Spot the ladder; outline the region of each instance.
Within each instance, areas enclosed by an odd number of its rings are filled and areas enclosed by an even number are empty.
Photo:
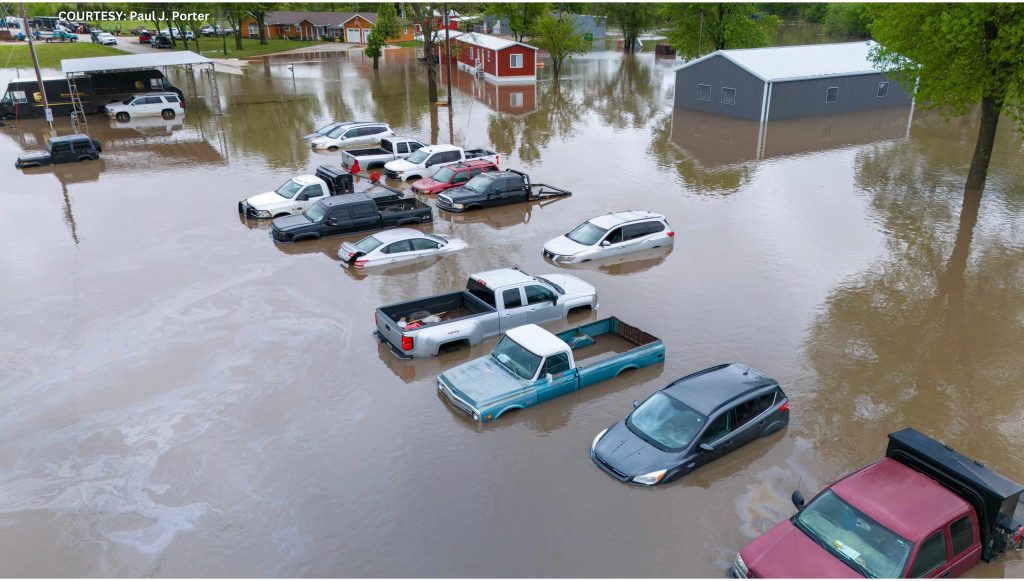
[[[210,92],[213,104],[215,115],[222,115],[219,91],[217,82],[212,65],[206,69],[207,79],[210,86]]]
[[[72,110],[70,113],[71,124],[76,134],[88,134],[88,127],[85,112],[81,100],[79,91],[76,85],[74,76],[67,77],[72,106]]]
[[[193,65],[186,65],[186,76],[187,84],[188,96],[194,99],[198,97],[195,81]]]

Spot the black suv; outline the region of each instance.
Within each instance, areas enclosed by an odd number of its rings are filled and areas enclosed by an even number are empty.
[[[48,139],[45,153],[18,157],[15,164],[15,168],[25,168],[80,161],[89,161],[98,159],[102,148],[100,142],[85,135],[74,135],[57,137]]]
[[[776,381],[747,365],[733,363],[715,366],[678,379],[640,403],[634,402],[634,410],[625,418],[597,435],[592,444],[591,459],[606,472],[621,481],[649,486],[670,481],[755,440],[786,427],[789,421],[789,400]]]

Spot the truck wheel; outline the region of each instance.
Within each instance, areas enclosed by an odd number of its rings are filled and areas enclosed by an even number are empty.
[[[451,353],[456,351],[464,347],[468,348],[470,346],[468,339],[463,339],[461,340],[448,342],[441,345],[438,349],[438,354],[443,353]]]
[[[79,162],[85,162],[92,161],[92,158],[89,156],[80,156],[78,159]]]
[[[161,112],[162,119],[168,119],[166,120],[174,119],[175,117],[175,112],[170,109],[166,109]]]
[[[4,115],[3,113],[2,119],[7,120],[16,118],[14,117],[16,116],[12,113],[5,113]]]
[[[326,149],[328,149],[328,151],[336,151],[340,148],[337,146],[330,146]]]
[[[291,214],[283,212],[273,215],[274,220],[275,219],[281,217],[288,216]]]
[[[408,183],[412,183],[420,179],[423,179],[419,176],[411,176],[406,179],[407,184]]]
[[[128,113],[124,112],[120,112],[116,114],[116,118],[118,121],[125,122],[130,120],[130,116]]]

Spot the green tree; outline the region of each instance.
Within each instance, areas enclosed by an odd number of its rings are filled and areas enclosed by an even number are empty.
[[[559,80],[562,63],[567,58],[571,60],[573,55],[583,55],[589,47],[589,42],[585,40],[583,35],[576,30],[572,21],[564,18],[561,12],[557,18],[550,15],[545,15],[538,20],[534,28],[534,34],[531,40],[537,47],[548,51],[552,60],[552,72],[555,82]]]
[[[437,73],[437,61],[435,50],[437,39],[437,32],[434,27],[435,23],[434,12],[440,12],[438,3],[426,3],[418,2],[407,4],[408,8],[412,13],[416,22],[420,24],[423,41],[423,52],[427,65],[428,98],[431,105],[438,100],[436,75]]]
[[[389,41],[399,36],[400,26],[397,13],[394,4],[386,2],[377,7],[377,20],[372,29],[379,33],[384,42]]]
[[[486,10],[487,15],[507,22],[509,28],[516,40],[522,42],[525,36],[533,34],[533,28],[540,18],[550,14],[553,6],[549,3],[536,3],[518,2],[516,3],[492,3],[487,5]]]
[[[232,29],[235,40],[235,49],[239,51],[243,50],[242,38],[241,31],[242,23],[245,19],[247,14],[246,10],[239,4],[231,3],[225,3],[223,4],[217,4],[217,11],[221,19],[226,22],[228,27]],[[224,56],[227,56],[226,39],[226,35],[222,40]]]
[[[623,52],[628,53],[634,52],[637,39],[640,34],[655,27],[658,17],[657,5],[650,3],[639,3],[611,3],[594,5],[594,9],[601,15],[607,17],[609,24],[621,30],[624,38]]]
[[[777,15],[759,13],[754,3],[721,3],[692,3],[664,4],[664,15],[671,26],[668,37],[679,54],[688,60],[717,50],[766,46],[782,23]]]
[[[268,42],[265,20],[268,12],[274,9],[274,4],[261,3],[259,4],[246,4],[246,10],[248,15],[255,19],[257,23],[259,31],[260,45],[266,45]]]
[[[869,28],[872,18],[870,6],[866,4],[856,3],[832,3],[827,5],[823,23],[823,27],[826,32],[833,34],[846,35],[861,38],[870,38],[870,32]]]
[[[375,26],[370,32],[367,37],[366,45],[364,52],[368,57],[372,58],[374,70],[379,69],[379,60],[383,53],[383,48],[386,42],[382,35]]]
[[[947,114],[962,115],[980,104],[981,116],[977,140],[966,182],[962,212],[973,212],[979,206],[987,175],[1000,115],[1005,109],[1016,122],[1018,129],[1024,130],[1024,119],[1021,115],[1024,98],[1024,4],[949,3],[945,4],[909,4],[877,4],[870,7],[874,18],[870,31],[880,45],[872,51],[871,58],[875,65],[896,77],[906,89],[916,90],[916,101],[923,107],[941,107]]]

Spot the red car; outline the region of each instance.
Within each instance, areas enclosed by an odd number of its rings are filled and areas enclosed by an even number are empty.
[[[152,35],[149,31],[144,31],[139,33],[138,39],[140,44],[147,44],[151,43],[152,39]]]
[[[835,482],[806,504],[798,491],[792,494],[798,512],[740,550],[730,574],[740,578],[842,578],[861,577],[882,578],[957,577],[983,560],[989,561],[1022,543],[1024,510],[1023,487],[911,428],[890,434],[886,457]]]
[[[481,173],[501,170],[496,163],[487,160],[471,160],[444,167],[437,171],[433,177],[420,179],[412,184],[413,193],[425,194],[429,195],[438,193],[451,188],[463,185],[468,181]]]

